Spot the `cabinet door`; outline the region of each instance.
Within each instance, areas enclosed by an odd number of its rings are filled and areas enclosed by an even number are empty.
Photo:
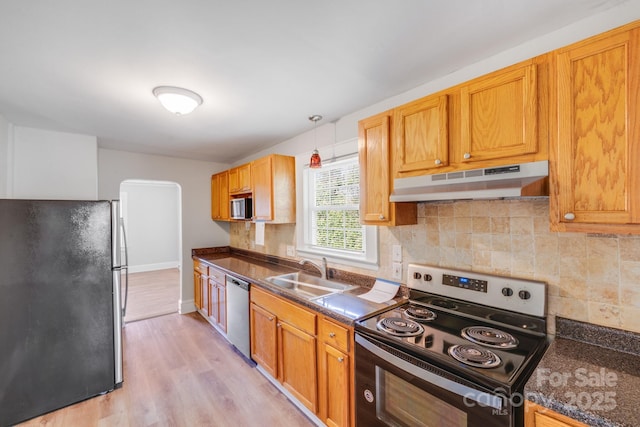
[[[205,316],[208,316],[210,309],[210,302],[209,281],[207,276],[201,276],[200,280],[201,296],[201,310]]]
[[[278,379],[287,390],[310,410],[317,414],[317,384],[316,353],[316,338],[283,321],[278,321],[279,354],[280,358]]]
[[[229,190],[230,194],[238,194],[247,193],[251,192],[251,164],[249,163],[230,169],[229,172]]]
[[[217,321],[220,328],[222,330],[225,332],[227,331],[227,319],[226,296],[226,286],[223,282],[223,284],[218,284],[217,289],[218,311],[218,316]]]
[[[537,128],[538,107],[537,86],[537,65],[529,63],[528,65],[512,67],[484,76],[461,88],[460,107],[461,113],[460,146],[456,148],[455,160],[462,163],[517,156],[525,154],[536,153],[538,149]]]
[[[272,156],[267,156],[254,161],[252,166],[253,182],[253,215],[254,219],[265,220],[273,220],[273,192],[272,169]]]
[[[261,367],[273,377],[277,379],[277,330],[276,326],[277,322],[275,315],[255,304],[251,302],[250,309],[250,319],[251,323],[250,330],[251,356]]]
[[[391,112],[385,112],[359,122],[359,138],[360,192],[360,219],[362,223],[373,225],[396,225],[415,224],[417,220],[417,203],[392,203],[388,201],[392,189],[391,156],[391,143],[390,139],[391,123]]]
[[[211,216],[213,220],[229,220],[229,186],[228,171],[227,171],[213,175],[211,179]]]
[[[195,270],[194,271],[193,273],[194,277],[194,300],[196,308],[197,309],[201,309],[202,307],[202,300],[201,279],[201,275],[199,271]]]
[[[218,284],[210,278],[208,282],[209,286],[208,288],[209,292],[209,306],[208,315],[214,323],[218,323],[219,313],[218,288]]]
[[[640,169],[637,164],[640,157],[640,94],[640,51],[639,29],[602,37],[576,45],[560,52],[557,58],[557,150],[551,150],[553,162],[552,177],[555,181],[556,193],[552,195],[552,229],[555,222],[557,229],[589,231],[608,231],[603,229],[580,227],[586,224],[640,224]]]
[[[344,427],[349,426],[349,414],[351,394],[350,389],[350,364],[348,355],[337,349],[323,342],[320,346],[321,350],[320,359],[320,377],[319,382],[325,388],[321,394],[325,400],[323,407],[322,419],[329,427]]]
[[[448,95],[440,95],[423,98],[395,109],[394,114],[396,175],[400,176],[405,172],[421,171],[429,174],[431,170],[449,165],[448,109]]]
[[[524,427],[587,427],[586,424],[572,419],[563,415],[559,414],[554,411],[529,401],[525,401],[525,414]]]

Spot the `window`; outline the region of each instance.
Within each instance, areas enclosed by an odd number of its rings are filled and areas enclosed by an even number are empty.
[[[330,163],[326,163],[319,169],[304,168],[304,211],[302,221],[304,225],[304,238],[299,251],[306,252],[370,264],[377,264],[377,228],[360,225],[359,213],[359,166],[357,156]]]

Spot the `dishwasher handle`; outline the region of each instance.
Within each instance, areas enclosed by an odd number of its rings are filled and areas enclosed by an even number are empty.
[[[227,274],[226,281],[227,286],[232,285],[237,286],[242,289],[246,291],[249,291],[249,283],[228,275]]]

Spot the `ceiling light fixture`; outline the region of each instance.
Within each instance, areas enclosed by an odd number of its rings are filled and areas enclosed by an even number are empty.
[[[316,130],[317,126],[317,122],[322,119],[322,115],[313,115],[308,117],[310,121],[314,122],[314,140],[315,148],[312,153],[309,166],[311,168],[321,168],[322,165],[321,160],[317,146],[317,132]]]
[[[167,86],[160,86],[153,89],[153,93],[167,110],[177,115],[183,115],[191,113],[195,108],[202,104],[203,100],[201,96],[194,92],[183,88]]]

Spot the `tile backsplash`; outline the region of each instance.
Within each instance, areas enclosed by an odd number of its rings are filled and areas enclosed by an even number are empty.
[[[431,202],[418,204],[418,225],[395,227],[379,227],[379,251],[380,265],[377,271],[330,263],[338,268],[377,277],[392,279],[392,244],[403,245],[403,278],[409,263],[423,263],[543,281],[548,284],[548,301],[549,333],[555,333],[554,315],[640,333],[640,236],[549,232],[548,198],[481,201]],[[255,226],[247,230],[244,223],[232,223],[230,229],[230,246],[285,257],[287,245],[295,245],[296,237],[295,224],[267,225],[265,231],[265,246],[254,246]]]

